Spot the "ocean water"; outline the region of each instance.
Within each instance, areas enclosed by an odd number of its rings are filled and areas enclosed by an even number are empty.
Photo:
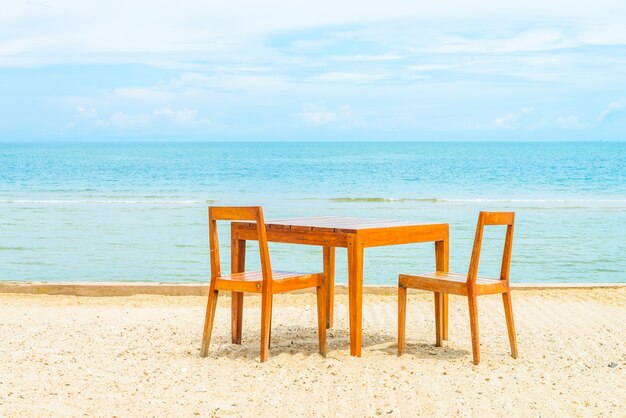
[[[274,143],[110,143],[0,144],[0,281],[126,281],[208,282],[207,205],[254,204],[263,205],[266,218],[317,216],[343,216],[451,223],[450,268],[461,273],[467,270],[478,211],[483,210],[517,211],[511,274],[512,282],[626,282],[626,143]],[[396,284],[398,274],[434,270],[434,247],[432,243],[365,249],[365,284]],[[272,265],[278,269],[320,271],[322,256],[318,247],[271,244]],[[485,238],[480,274],[497,276],[503,243],[503,229],[493,228]],[[337,283],[346,283],[346,251],[337,249]],[[222,239],[223,270],[228,270],[228,228],[224,225]],[[248,268],[258,268],[256,242],[248,244]]]

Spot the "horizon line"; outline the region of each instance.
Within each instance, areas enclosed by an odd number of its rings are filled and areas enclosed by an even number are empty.
[[[155,139],[97,139],[89,140],[67,139],[35,140],[28,139],[14,140],[4,140],[0,139],[0,144],[58,144],[62,143],[69,144],[101,144],[108,143],[112,144],[119,143],[135,143],[139,144],[144,143],[214,143],[606,143],[626,143],[626,139],[592,139],[576,140],[568,139],[564,140],[554,139],[503,140],[491,139],[479,140],[475,139],[467,140],[457,140],[443,139],[439,140],[431,139],[426,140],[416,139],[395,139],[391,140],[373,139],[342,139],[338,140],[330,139],[305,140],[301,139],[212,139],[182,139],[159,138]]]

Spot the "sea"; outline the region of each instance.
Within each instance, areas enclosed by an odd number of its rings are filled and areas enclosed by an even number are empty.
[[[291,217],[338,216],[450,224],[450,270],[462,273],[467,271],[479,211],[516,211],[516,220],[510,281],[521,283],[626,283],[626,143],[608,142],[213,142],[198,143],[162,142],[70,143],[0,143],[0,281],[90,282],[119,281],[207,283],[210,277],[207,212],[209,205],[263,205],[266,219]],[[427,272],[435,270],[433,243],[365,249],[364,281],[368,285],[396,285],[398,274]],[[270,244],[273,269],[316,272],[322,269],[322,248],[311,246]],[[504,228],[494,227],[487,229],[479,271],[481,275],[498,277],[503,247]],[[336,283],[347,283],[347,257],[345,249],[337,249]],[[222,271],[229,271],[229,226],[221,223]],[[257,242],[247,242],[247,269],[259,269]]]

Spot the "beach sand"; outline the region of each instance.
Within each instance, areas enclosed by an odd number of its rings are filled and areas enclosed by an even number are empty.
[[[246,296],[242,346],[230,344],[230,297],[220,297],[209,358],[198,357],[206,298],[191,296],[90,297],[0,294],[0,416],[214,416],[382,416],[449,415],[466,416],[508,415],[517,416],[626,416],[626,288],[609,289],[572,289],[514,290],[513,299],[520,358],[511,359],[500,296],[480,297],[481,365],[473,366],[466,299],[450,296],[450,338],[443,348],[435,348],[432,294],[409,292],[406,355],[396,357],[397,299],[394,295],[364,295],[363,358],[350,358],[346,295],[337,295],[335,326],[329,333],[328,358],[322,358],[318,353],[314,294],[275,295],[272,341],[269,362],[259,364],[259,298]]]

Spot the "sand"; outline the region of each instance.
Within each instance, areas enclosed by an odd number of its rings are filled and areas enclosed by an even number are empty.
[[[329,350],[327,359],[318,354],[313,294],[276,295],[270,360],[259,364],[259,298],[246,297],[242,346],[230,344],[229,296],[220,299],[209,358],[198,358],[206,298],[191,296],[90,297],[0,294],[0,416],[391,416],[439,415],[476,416],[626,416],[626,288],[613,289],[517,290],[513,292],[520,356],[518,360],[511,359],[500,297],[490,296],[479,298],[482,362],[478,367],[472,364],[466,299],[450,296],[450,338],[443,348],[435,348],[432,295],[412,291],[408,300],[407,355],[396,357],[396,295],[365,295],[364,306],[363,358],[350,358],[346,295],[336,296],[336,324],[329,334]]]

